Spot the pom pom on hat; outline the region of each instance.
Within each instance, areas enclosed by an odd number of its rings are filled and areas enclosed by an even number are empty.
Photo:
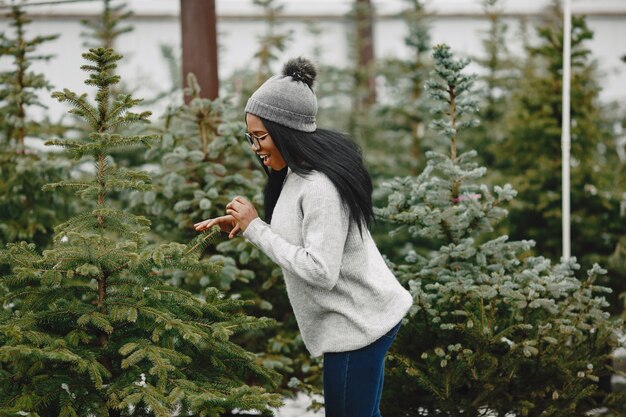
[[[290,76],[294,80],[303,82],[312,88],[318,72],[312,62],[302,57],[297,58],[291,59],[284,64],[282,74],[285,76]]]
[[[245,108],[246,112],[296,130],[307,132],[314,132],[317,128],[315,120],[317,109],[317,100],[312,87],[318,72],[313,63],[305,58],[300,57],[286,61],[281,75],[274,76],[269,79],[255,91],[248,101]]]

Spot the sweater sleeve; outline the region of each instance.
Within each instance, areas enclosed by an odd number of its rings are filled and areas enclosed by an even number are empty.
[[[325,179],[320,181],[313,181],[303,194],[302,201],[302,235],[303,246],[293,245],[271,230],[270,226],[259,218],[252,221],[244,231],[243,235],[282,268],[305,281],[309,284],[329,290],[333,288],[338,281],[344,249],[349,227],[349,213],[342,201],[339,193],[330,180]]]

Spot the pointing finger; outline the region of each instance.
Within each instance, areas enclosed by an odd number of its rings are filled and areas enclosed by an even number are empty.
[[[212,221],[212,219],[208,219],[201,222],[194,224],[194,228],[197,230],[199,230],[203,228]]]
[[[198,231],[201,231],[209,229],[214,226],[220,223],[220,218],[215,218],[217,219],[209,219],[206,221],[199,224],[194,228]]]

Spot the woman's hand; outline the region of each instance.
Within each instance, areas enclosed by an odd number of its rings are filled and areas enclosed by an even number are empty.
[[[212,226],[218,225],[221,231],[229,234],[230,239],[234,238],[238,233],[240,231],[240,227],[236,220],[233,216],[229,215],[219,217],[212,219],[208,219],[198,223],[194,224],[195,231],[202,231],[209,230]]]
[[[226,205],[226,211],[228,215],[234,217],[242,231],[245,231],[248,226],[255,218],[259,217],[257,212],[254,206],[251,202],[244,198],[239,196],[234,198],[231,202]]]

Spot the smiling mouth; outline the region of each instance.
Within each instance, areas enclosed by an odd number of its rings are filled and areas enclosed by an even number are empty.
[[[267,159],[268,159],[270,155],[268,154],[262,154],[264,155],[259,154],[258,156],[260,157],[263,162],[267,161]]]

